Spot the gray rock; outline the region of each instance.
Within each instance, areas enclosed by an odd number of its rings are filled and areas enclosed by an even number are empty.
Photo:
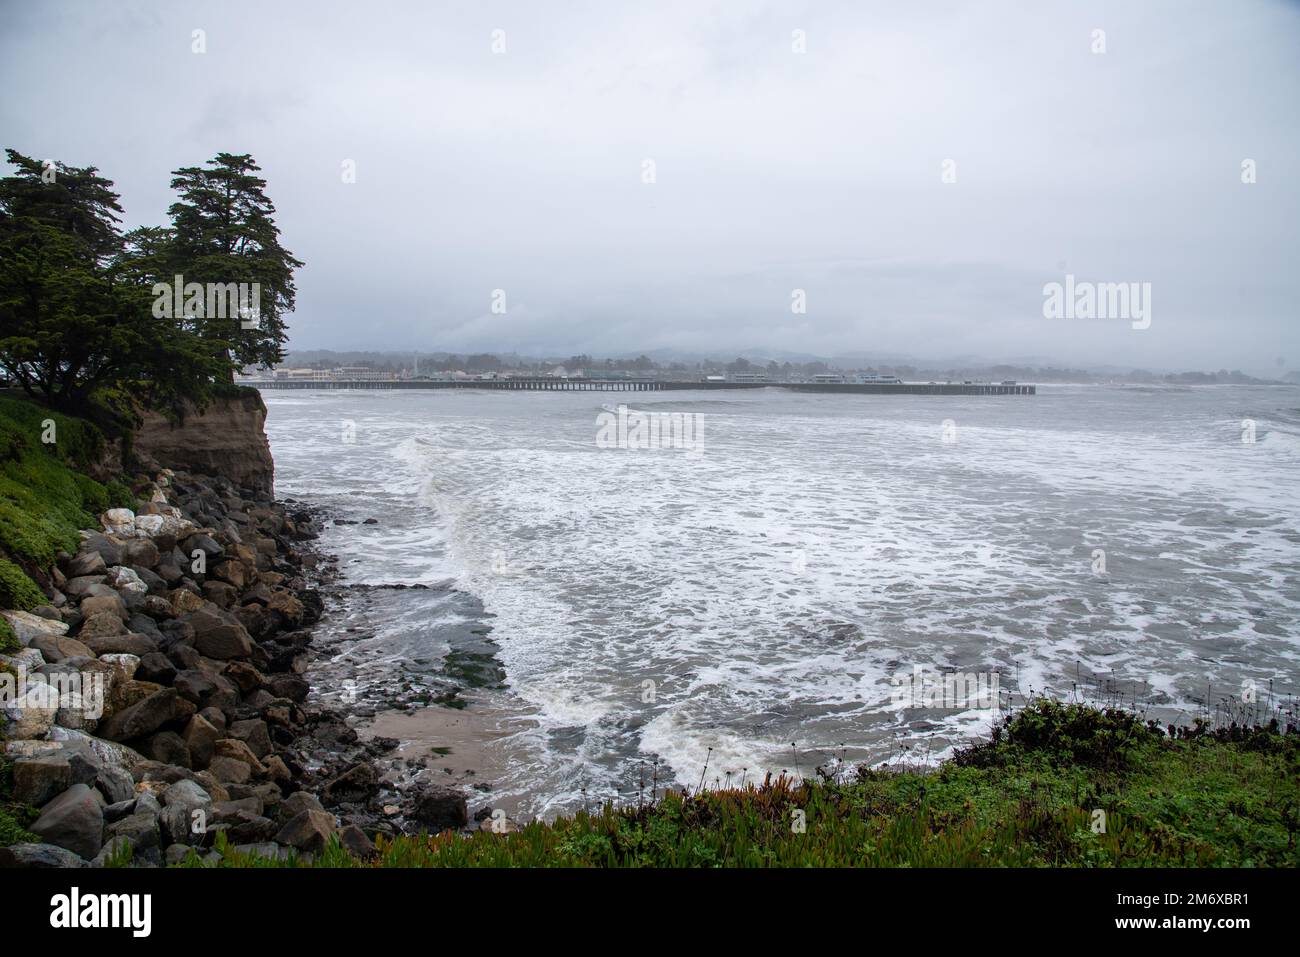
[[[51,635],[41,635],[32,639],[29,647],[39,650],[47,662],[55,663],[71,657],[94,657],[94,652],[82,642],[76,639]]]
[[[65,635],[69,627],[61,621],[50,620],[28,612],[4,610],[0,614],[8,623],[20,645],[29,645],[33,639],[39,636],[50,636],[59,637]]]
[[[122,540],[99,533],[88,536],[84,539],[81,546],[83,551],[94,551],[100,554],[106,565],[121,565],[122,551]]]
[[[136,799],[137,806],[136,811],[146,811],[156,816],[160,815],[162,811],[162,806],[155,795],[150,791],[145,790],[140,793]]]
[[[39,807],[72,786],[72,771],[66,757],[54,755],[40,755],[15,761],[12,768],[13,782],[13,799],[16,803]]]
[[[271,840],[278,834],[279,825],[267,818],[246,810],[239,810],[228,815],[219,823],[225,826],[227,838],[231,843],[250,843]]]
[[[133,593],[143,596],[148,590],[137,574],[129,568],[121,565],[117,565],[109,568],[106,575],[105,583],[116,590],[126,598],[125,593]]]
[[[164,846],[175,844],[198,846],[204,842],[209,828],[208,807],[197,807],[189,808],[179,805],[170,805],[163,808],[157,819]]]
[[[147,587],[147,593],[140,603],[140,607],[144,608],[144,601],[151,597],[161,597],[169,589],[166,580],[153,570],[142,565],[129,565],[131,569]]]
[[[0,868],[78,868],[87,866],[87,861],[68,849],[48,843],[21,843],[0,848]]]
[[[111,613],[124,620],[127,616],[126,604],[120,595],[114,592],[110,595],[100,596],[87,596],[81,603],[79,609],[84,619],[89,619],[96,615],[107,613]]]
[[[356,824],[349,824],[339,832],[340,842],[344,849],[350,852],[353,856],[364,859],[372,857],[378,852],[375,845],[363,831]]]
[[[180,843],[173,843],[166,848],[164,859],[167,866],[176,866],[186,862],[189,858],[191,854],[197,854],[194,848],[186,844]]]
[[[99,726],[99,736],[112,741],[122,741],[146,736],[182,715],[178,692],[173,688],[165,688],[150,695],[133,705],[114,714]]]
[[[87,576],[100,576],[106,572],[107,564],[99,552],[83,550],[68,562],[66,573],[70,579]]]
[[[438,785],[429,785],[416,798],[412,816],[419,823],[434,832],[465,827],[468,823],[467,801],[465,795],[456,789]]]
[[[99,794],[84,784],[76,784],[48,803],[37,820],[28,828],[46,842],[63,847],[86,859],[93,858],[99,851],[103,842],[103,805]]]
[[[209,563],[215,558],[224,554],[224,549],[212,538],[206,534],[199,533],[188,536],[179,546],[186,557],[186,567],[195,549],[203,551]]]
[[[318,852],[323,848],[330,835],[334,833],[336,829],[333,816],[326,812],[310,809],[301,812],[286,822],[274,838],[276,843],[291,846],[305,851]]]
[[[105,575],[99,575],[74,577],[69,580],[63,590],[68,597],[74,599],[83,598],[90,595],[92,587],[102,585],[105,579]]]
[[[130,632],[147,636],[157,644],[161,646],[164,641],[164,635],[154,620],[148,615],[142,612],[133,612],[127,622],[127,627]]]
[[[100,768],[95,781],[96,788],[112,803],[118,803],[128,801],[134,797],[134,781],[130,774],[121,768],[109,765]]]
[[[119,564],[127,566],[142,566],[150,568],[158,564],[160,558],[158,549],[154,542],[147,538],[136,538],[128,541],[123,545],[121,559]]]
[[[229,727],[228,736],[244,742],[256,757],[260,758],[264,757],[271,752],[272,746],[266,723],[260,719],[248,719],[234,722]]]
[[[208,769],[220,782],[227,783],[244,784],[250,780],[252,773],[252,768],[245,762],[229,757],[217,755],[210,759]]]
[[[173,731],[160,731],[152,735],[145,744],[143,751],[148,757],[163,763],[178,766],[187,769],[191,767],[191,758],[188,748],[180,735]]]
[[[112,824],[136,813],[137,800],[132,799],[126,799],[110,804],[104,808],[104,818],[106,824]]]
[[[315,796],[305,791],[297,791],[285,798],[281,803],[278,809],[282,819],[286,821],[307,810],[313,810],[324,811],[323,806]]]
[[[124,837],[130,840],[133,848],[137,853],[144,850],[161,847],[161,838],[158,817],[146,812],[133,814],[107,827],[106,834],[108,839]]]
[[[289,849],[282,847],[272,841],[234,845],[232,851],[243,855],[271,860],[277,859],[282,860],[287,859],[290,853]]]
[[[247,630],[231,615],[218,609],[206,607],[185,616],[184,620],[194,629],[194,647],[204,656],[220,660],[248,657],[252,651],[252,642]]]
[[[162,799],[164,806],[179,806],[184,808],[209,807],[213,804],[211,795],[200,785],[196,782],[187,779],[178,781],[170,786],[163,792]]]
[[[138,664],[136,677],[140,680],[149,681],[164,685],[171,685],[176,677],[177,671],[168,658],[160,652],[152,652],[141,657]]]
[[[78,639],[88,643],[92,639],[120,635],[126,633],[126,627],[123,615],[110,611],[100,611],[88,615],[83,622],[78,633]]]
[[[216,741],[222,736],[222,731],[216,727],[201,714],[196,714],[189,722],[184,733],[184,740],[190,754],[191,766],[199,769],[206,768],[211,759]]]

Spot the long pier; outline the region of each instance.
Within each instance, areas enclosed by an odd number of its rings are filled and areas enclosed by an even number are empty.
[[[847,383],[760,383],[577,379],[515,378],[488,380],[246,380],[240,383],[260,389],[334,390],[339,389],[419,390],[424,389],[482,389],[519,391],[648,392],[695,390],[744,390],[775,388],[804,392],[850,394],[981,396],[992,395],[1036,395],[1036,385],[965,383],[885,383],[869,384]]]

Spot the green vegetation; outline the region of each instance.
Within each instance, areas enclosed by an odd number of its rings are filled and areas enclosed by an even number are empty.
[[[799,783],[783,778],[744,788],[667,795],[657,801],[529,825],[517,834],[441,835],[384,842],[377,862],[359,862],[334,842],[310,864],[320,867],[488,867],[1039,866],[1155,866],[1296,867],[1300,862],[1300,735],[1279,733],[1277,726],[1248,730],[1235,726],[1213,731],[1204,725],[1170,734],[1125,711],[1037,701],[998,728],[989,742],[965,749],[935,772],[861,769],[846,779],[831,775]],[[306,866],[299,858],[278,862],[248,857],[218,844],[222,866]]]
[[[95,515],[108,507],[134,504],[130,490],[117,481],[105,486],[85,474],[103,450],[104,438],[92,424],[21,400],[0,397],[0,608],[29,609],[46,601],[44,595],[28,573],[51,567],[59,550],[76,552],[79,529],[96,526]]]
[[[0,618],[0,653],[9,653],[19,650],[20,646],[17,638],[7,620]],[[3,670],[4,666],[0,664],[0,670]]]
[[[26,830],[26,826],[32,823],[38,815],[35,809],[12,802],[12,778],[11,765],[2,753],[0,755],[0,847],[22,842],[39,841],[38,837]]]

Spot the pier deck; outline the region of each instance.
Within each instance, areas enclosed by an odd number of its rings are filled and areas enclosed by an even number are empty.
[[[640,380],[554,379],[516,379],[487,380],[253,380],[240,383],[260,389],[332,390],[337,389],[481,389],[523,391],[647,392],[653,391],[785,389],[793,391],[850,394],[922,395],[972,396],[977,395],[1036,395],[1036,385],[1025,385],[934,383],[894,383],[872,384],[838,383],[749,383]]]

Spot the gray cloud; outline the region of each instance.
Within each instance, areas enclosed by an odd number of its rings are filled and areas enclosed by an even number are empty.
[[[986,4],[712,3],[265,4],[264,2],[4,5],[0,47],[3,145],[100,169],[118,183],[131,225],[164,221],[170,171],[225,150],[252,152],[265,170],[287,246],[306,261],[292,330],[294,347],[573,351],[769,349],[824,353],[1035,355],[1124,366],[1274,369],[1278,355],[1300,366],[1295,310],[1298,297],[1300,6],[1275,2],[1099,4],[1023,2]],[[1042,287],[1069,272],[1084,280],[1152,282],[1153,325],[1042,318]],[[808,314],[790,313],[793,288],[807,290]],[[1258,162],[1258,184],[1240,183],[1242,159]],[[509,312],[491,314],[490,294],[504,288]],[[207,53],[191,53],[192,30],[206,30]],[[941,162],[956,160],[957,183],[941,183]],[[806,31],[807,54],[791,52],[792,30]],[[1107,53],[1090,52],[1095,28],[1105,29]],[[506,53],[491,53],[492,30],[505,30]],[[357,183],[341,182],[343,160],[356,161]],[[656,162],[656,183],[641,182],[643,160]]]

